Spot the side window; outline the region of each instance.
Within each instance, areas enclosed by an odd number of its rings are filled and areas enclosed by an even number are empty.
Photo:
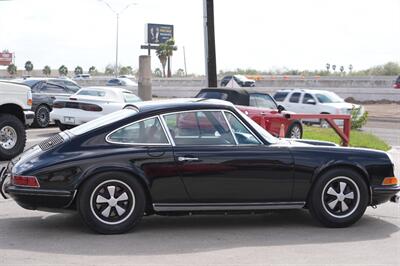
[[[280,102],[284,101],[286,97],[288,94],[288,92],[277,92],[274,96],[274,98],[275,100]]]
[[[68,81],[64,81],[65,87],[72,93],[73,93],[77,92],[80,88],[79,86],[72,82]]]
[[[160,122],[158,118],[150,118],[129,125],[118,130],[108,136],[107,140],[111,142],[121,143],[126,144],[169,144],[166,136]]]
[[[250,94],[249,99],[249,105],[255,107],[257,107],[257,103],[256,96],[255,94]]]
[[[273,109],[277,109],[277,106],[273,99],[268,95],[262,94],[253,94],[255,98],[257,103],[257,107],[264,108]]]
[[[193,112],[189,112],[164,115],[164,118],[174,141],[177,146],[182,145],[236,145],[235,141],[223,114],[221,111],[195,111]]]
[[[314,100],[315,101],[312,95],[308,93],[306,93],[303,98],[303,99],[302,103],[305,104],[307,104],[307,101],[310,100]]]
[[[225,112],[226,117],[231,127],[237,141],[239,145],[242,144],[261,144],[253,134],[244,126],[240,120],[238,120],[235,116],[228,112]]]
[[[301,93],[293,93],[290,98],[289,101],[289,102],[294,103],[298,103],[300,98]]]
[[[32,91],[34,93],[39,93],[42,86],[43,82],[39,81],[41,82],[37,82],[34,86],[33,84]]]
[[[61,94],[65,93],[65,89],[62,86],[55,84],[47,82],[44,82],[41,88],[41,92],[43,93],[56,94]]]

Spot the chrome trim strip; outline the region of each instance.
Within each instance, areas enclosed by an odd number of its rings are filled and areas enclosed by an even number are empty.
[[[215,211],[222,210],[220,211],[247,210],[260,210],[283,209],[297,209],[305,207],[305,202],[258,202],[254,203],[153,203],[153,209],[160,212],[167,211]]]
[[[236,145],[239,145],[239,143],[235,135],[229,122],[224,111],[222,109],[221,112],[225,120],[226,125],[227,124],[231,134],[233,137]]]
[[[159,118],[164,129],[165,134],[166,132],[167,138],[168,138],[170,143],[171,143],[173,147],[176,146],[175,142],[170,131],[166,122],[163,116],[164,115],[158,115]]]
[[[154,115],[156,116],[147,117],[122,126],[112,131],[106,135],[105,140],[107,143],[123,145],[140,146],[172,146],[164,127],[163,128],[162,122],[159,115]],[[141,122],[150,119],[154,119],[152,118],[158,119],[159,123],[160,123],[164,133],[167,139],[168,143],[129,143],[117,142],[109,140],[109,136],[115,132],[119,130],[129,126],[133,124]]]
[[[254,146],[265,145],[249,127],[245,124],[243,122],[237,115],[229,110],[223,110],[224,116],[226,111],[227,112],[231,113],[251,134],[259,143],[260,144],[238,144],[239,146],[250,145]]]

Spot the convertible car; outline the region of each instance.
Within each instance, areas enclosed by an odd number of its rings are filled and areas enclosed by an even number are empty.
[[[272,209],[286,209],[307,208],[318,221],[327,227],[346,227],[360,219],[368,206],[373,206],[392,200],[400,189],[394,174],[394,166],[387,153],[373,150],[340,147],[330,143],[275,138],[230,103],[218,100],[191,99],[135,103],[135,108],[121,110],[60,133],[33,147],[9,163],[6,173],[2,180],[10,179],[4,190],[21,206],[27,209],[52,210],[69,209],[78,211],[85,224],[96,232],[107,234],[126,232],[135,226],[143,216],[152,214],[167,215],[244,212],[257,213]]]

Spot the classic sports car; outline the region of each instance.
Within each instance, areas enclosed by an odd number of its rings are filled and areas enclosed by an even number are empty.
[[[284,115],[291,112],[285,111],[284,107],[277,104],[275,100],[269,94],[251,89],[247,90],[242,88],[204,88],[197,94],[196,98],[215,99],[226,100],[236,105],[238,109],[242,111],[270,133],[277,137],[279,136],[282,124],[284,127],[286,138],[293,138],[298,139],[302,138],[303,130],[301,121],[293,119],[289,119]]]
[[[359,220],[368,206],[384,203],[393,198],[400,188],[394,175],[394,165],[386,153],[373,150],[337,147],[333,144],[314,145],[292,140],[275,138],[228,102],[217,100],[193,99],[173,100],[135,103],[136,109],[124,109],[60,133],[26,151],[22,156],[10,162],[7,172],[11,175],[11,183],[6,186],[6,190],[19,205],[28,209],[54,210],[61,209],[76,209],[85,223],[96,232],[107,234],[125,232],[135,226],[143,215],[158,214],[181,214],[243,212],[253,213],[273,209],[308,208],[313,216],[324,225],[330,227],[346,227]],[[190,113],[198,126],[198,131],[180,129],[180,117]],[[198,119],[207,120],[214,130],[204,130]]]

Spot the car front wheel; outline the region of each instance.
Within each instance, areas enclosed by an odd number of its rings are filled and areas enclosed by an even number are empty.
[[[47,106],[43,105],[41,105],[36,109],[35,114],[34,122],[33,124],[35,127],[44,128],[48,126],[50,122],[50,110]]]
[[[0,117],[0,160],[9,160],[21,153],[24,149],[26,141],[26,133],[24,124],[15,116],[8,114],[1,114]]]
[[[78,211],[85,224],[91,229],[99,233],[106,234],[117,234],[126,232],[133,228],[140,220],[144,213],[145,207],[145,193],[140,183],[130,175],[123,173],[108,172],[96,175],[87,180],[84,184],[78,195]]]
[[[367,184],[359,174],[352,170],[344,168],[342,169],[338,168],[327,172],[318,178],[311,192],[308,203],[310,212],[314,218],[326,227],[346,227],[352,225],[360,219],[364,213],[368,204],[368,200],[369,196]]]

